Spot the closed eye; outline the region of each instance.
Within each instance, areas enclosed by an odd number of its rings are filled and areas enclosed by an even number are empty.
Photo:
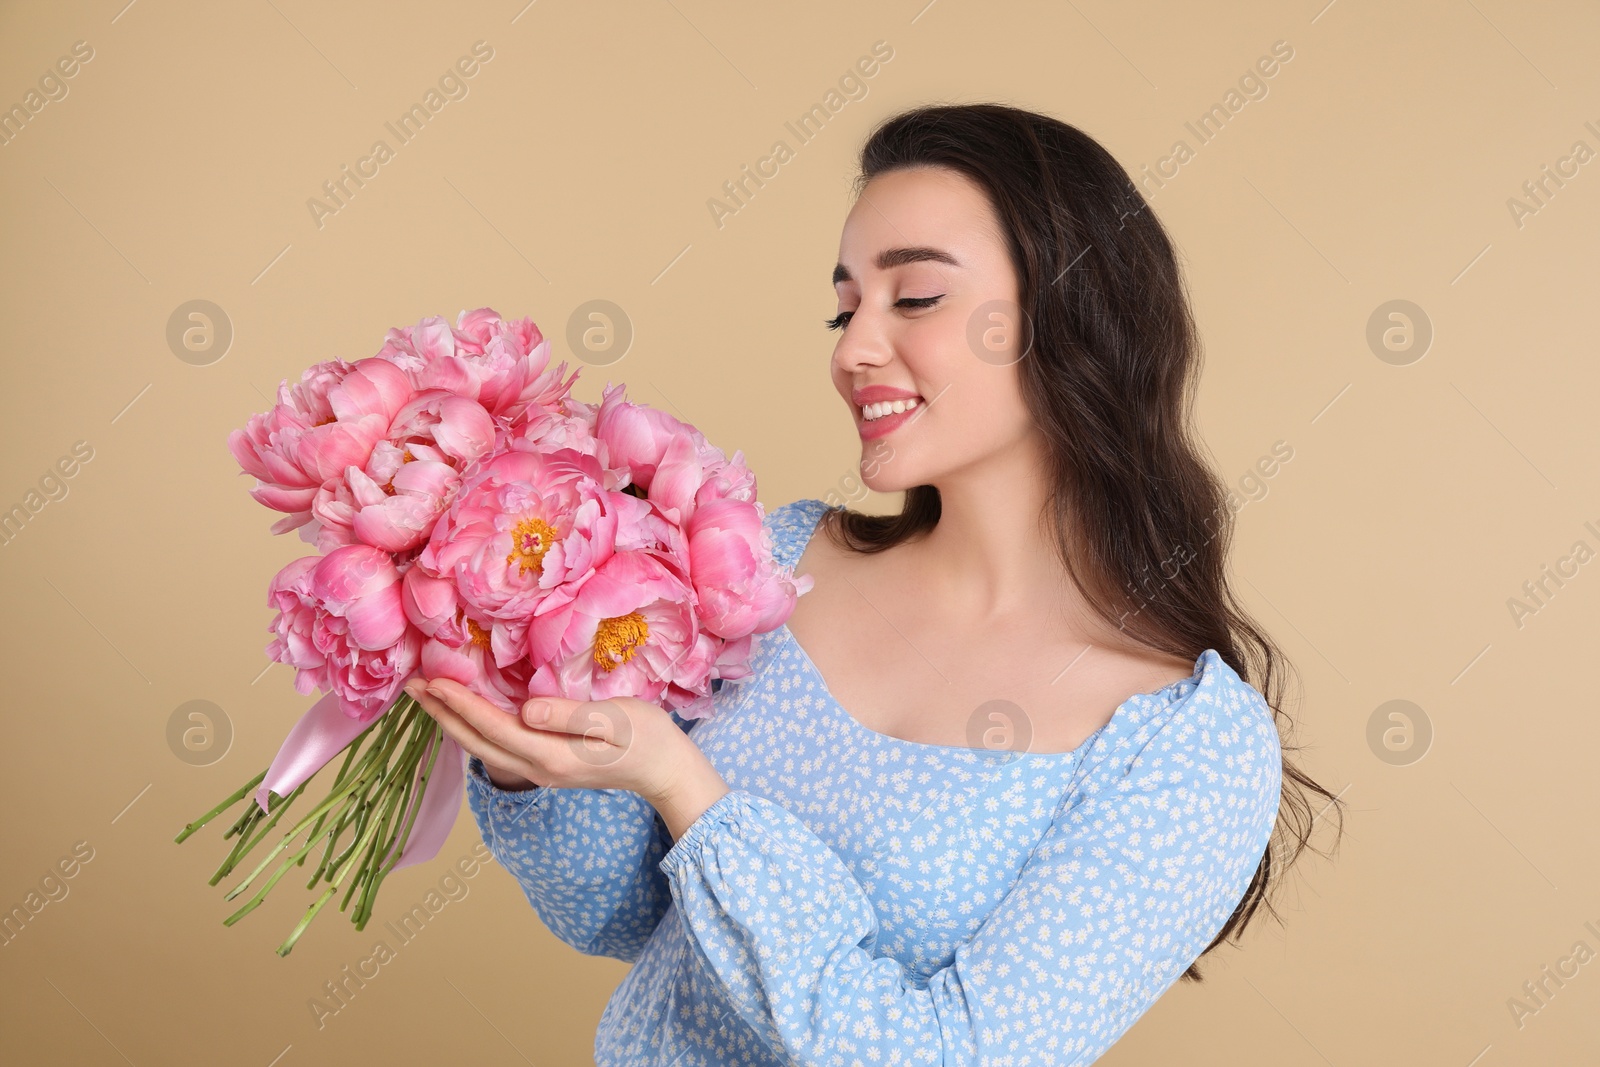
[[[915,309],[920,309],[934,306],[943,298],[942,294],[937,296],[914,298],[902,298],[896,302],[894,306]],[[844,328],[853,316],[854,312],[840,312],[835,318],[823,322],[826,328],[832,330],[839,330]]]

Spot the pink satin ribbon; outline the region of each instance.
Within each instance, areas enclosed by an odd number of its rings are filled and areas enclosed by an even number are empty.
[[[269,791],[285,797],[314,775],[369,725],[344,714],[335,693],[329,693],[312,706],[291,730],[271,764],[254,799],[263,812],[268,810]],[[404,849],[395,870],[433,858],[443,846],[458,815],[465,781],[465,753],[453,739],[445,735]],[[413,788],[405,816],[419,805]],[[422,755],[421,767],[426,767],[432,747]],[[404,816],[398,825],[404,827]]]

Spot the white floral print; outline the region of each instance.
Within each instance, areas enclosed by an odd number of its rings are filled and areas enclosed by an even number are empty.
[[[674,843],[648,803],[624,790],[495,789],[476,756],[468,760],[468,803],[487,844],[553,933],[578,950],[634,963],[604,1010],[594,1048],[599,1066],[628,1065],[1088,1065],[1124,1033],[1210,943],[1241,899],[1267,846],[1278,811],[1282,771],[1280,738],[1266,701],[1211,649],[1199,655],[1192,676],[1125,702],[1105,725],[1071,753],[1008,752],[907,742],[867,729],[839,706],[787,627],[757,637],[750,678],[718,686],[715,717],[684,726],[731,788]],[[828,505],[804,498],[773,510],[764,519],[781,564],[795,564]]]

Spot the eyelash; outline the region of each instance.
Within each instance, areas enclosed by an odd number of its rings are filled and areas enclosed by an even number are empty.
[[[896,307],[904,306],[918,309],[932,307],[943,297],[937,296],[918,298],[903,298],[895,303]],[[830,330],[842,330],[854,313],[849,311],[839,313],[835,318],[824,321],[825,327]]]

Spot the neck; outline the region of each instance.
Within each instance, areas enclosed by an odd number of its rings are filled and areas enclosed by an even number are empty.
[[[975,623],[1035,612],[1044,607],[1072,618],[1087,610],[1057,554],[1041,516],[1050,492],[1041,441],[1030,439],[1017,447],[987,456],[983,464],[951,473],[937,481],[941,504],[940,521],[928,535],[916,543],[916,565],[921,578],[953,610]]]

